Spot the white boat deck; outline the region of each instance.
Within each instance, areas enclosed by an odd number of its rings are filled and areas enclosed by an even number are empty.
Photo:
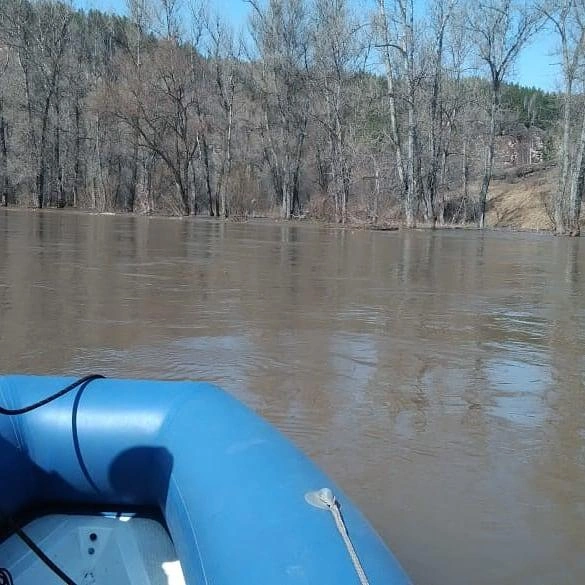
[[[185,585],[185,580],[170,537],[162,525],[155,520],[129,515],[104,515],[94,516],[58,515],[43,516],[30,523],[22,529],[46,555],[78,585]],[[0,544],[0,585],[63,585],[63,581],[29,548],[18,535],[13,535]]]

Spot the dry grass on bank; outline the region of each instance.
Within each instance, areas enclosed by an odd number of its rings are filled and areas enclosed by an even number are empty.
[[[486,220],[488,226],[496,228],[504,228],[522,230],[550,231],[553,227],[546,203],[549,199],[556,182],[555,169],[548,168],[534,171],[520,176],[509,175],[493,179],[490,187]]]

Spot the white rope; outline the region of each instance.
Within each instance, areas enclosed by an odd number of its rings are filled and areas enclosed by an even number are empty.
[[[339,504],[332,492],[329,488],[323,488],[317,491],[307,493],[305,497],[306,501],[313,506],[323,509],[327,509],[332,513],[337,529],[343,540],[350,557],[359,579],[361,585],[369,585],[369,582],[349,535],[344,521],[341,512]]]

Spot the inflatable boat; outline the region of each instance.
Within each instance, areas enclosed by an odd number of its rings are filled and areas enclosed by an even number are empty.
[[[332,482],[274,428],[224,391],[207,383],[103,379],[96,375],[81,379],[28,376],[0,376],[0,585],[83,584],[199,585],[371,584],[402,585],[410,582],[397,561],[357,508]]]

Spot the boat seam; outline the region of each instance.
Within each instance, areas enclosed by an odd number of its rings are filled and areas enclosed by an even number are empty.
[[[206,585],[209,583],[206,573],[195,529],[194,529],[191,516],[187,507],[181,490],[175,478],[171,476],[171,481],[176,490],[182,505],[184,513],[189,521],[189,526],[194,540],[198,558],[202,573],[203,578]]]

